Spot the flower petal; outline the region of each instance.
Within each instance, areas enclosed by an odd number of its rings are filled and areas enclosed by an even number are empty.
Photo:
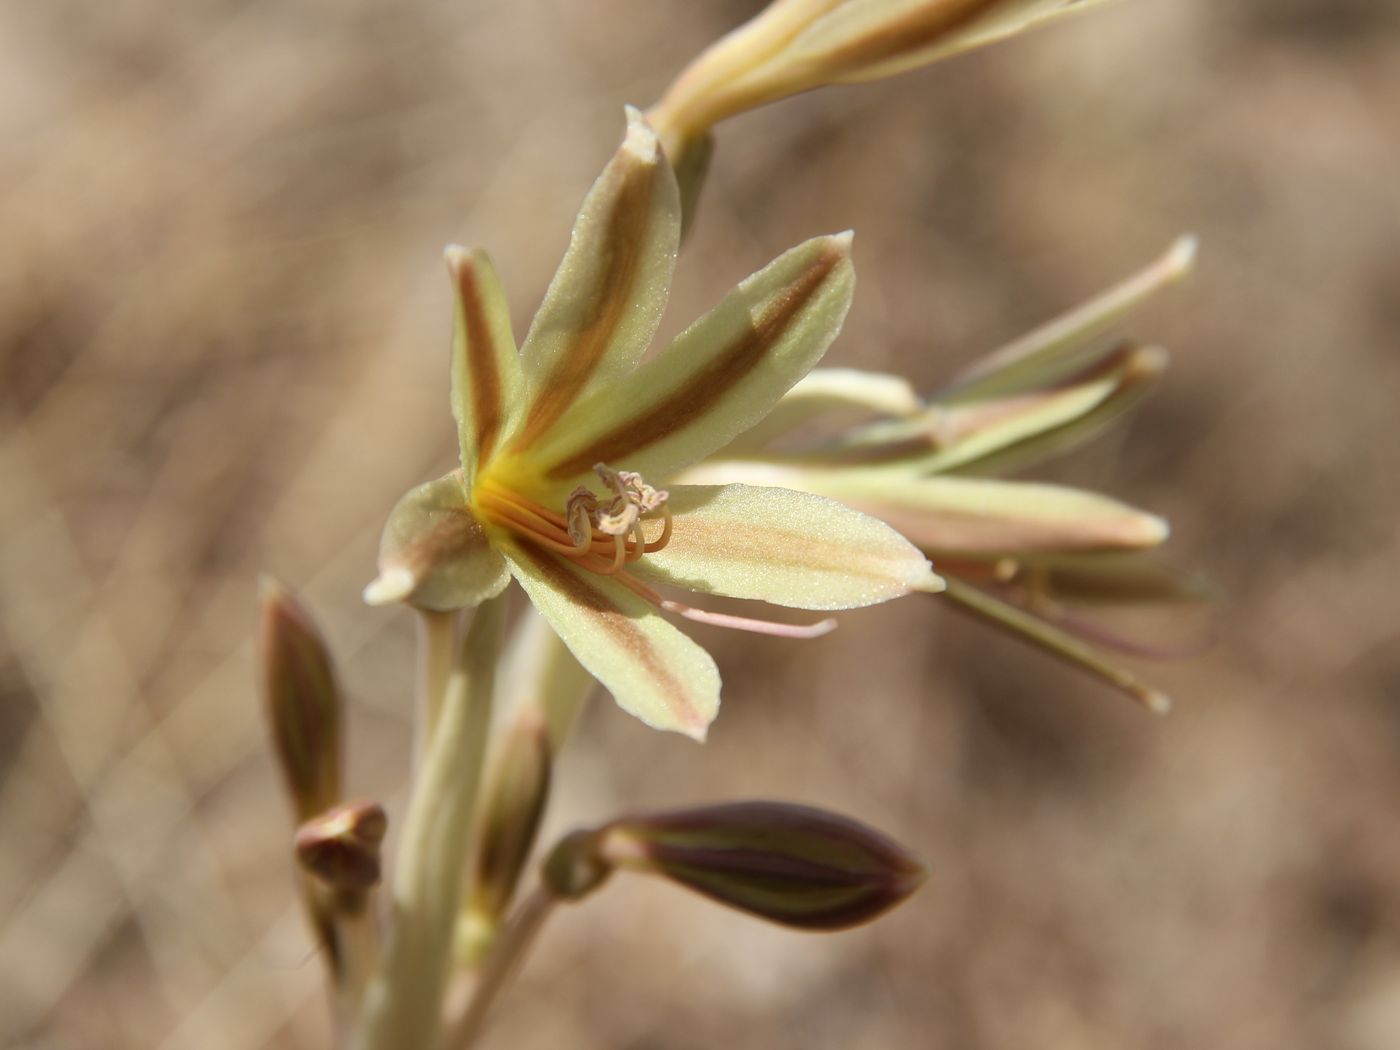
[[[482,526],[470,512],[465,497],[461,472],[455,472],[410,490],[393,508],[382,534],[379,557],[379,577],[364,590],[365,600],[374,605],[406,600],[421,608],[444,611],[474,606],[501,593],[510,580],[505,561],[491,545]]]
[[[856,413],[903,419],[919,414],[925,407],[911,384],[902,377],[884,373],[842,368],[818,368],[809,373],[787,392],[770,414],[759,423],[742,434],[726,448],[725,454],[736,454],[741,450],[756,450],[804,425],[827,416]]]
[[[825,80],[853,83],[891,76],[959,53],[999,41],[1061,15],[1081,12],[1108,0],[908,0],[851,0],[841,3],[797,38],[779,60],[801,68],[815,64],[827,70]]]
[[[874,422],[805,457],[816,463],[897,465],[916,473],[972,472],[979,474],[996,473],[1023,466],[1088,440],[1142,399],[1166,367],[1167,357],[1161,349],[1124,344],[1100,356],[1082,370],[1044,389],[953,404],[935,404],[915,419]]]
[[[510,569],[536,606],[581,664],[612,693],[619,706],[655,729],[677,731],[702,741],[718,710],[720,681],[716,665],[705,650],[664,619],[657,609],[615,580],[584,572],[537,548],[514,544],[509,557]]]
[[[925,550],[948,553],[993,552],[1008,554],[1145,548],[1159,545],[1169,534],[1165,520],[1095,493],[1056,485],[953,477],[898,479],[883,477],[875,471],[808,473],[802,485],[861,508],[893,526]]]
[[[536,471],[559,489],[584,476],[598,461],[661,479],[718,449],[768,414],[781,398],[818,361],[839,330],[851,298],[854,279],[847,234],[815,238],[791,250],[740,284],[721,304],[685,331],[658,357],[576,406],[542,444],[528,453]]]
[[[1158,291],[1187,277],[1193,268],[1197,250],[1197,240],[1190,235],[1179,237],[1161,257],[1106,291],[974,363],[953,381],[948,389],[933,399],[944,405],[1020,393],[1044,387],[1085,363],[1086,346],[1091,357],[1093,340]]]
[[[528,407],[513,442],[517,446],[533,445],[579,398],[612,382],[635,366],[653,337],[666,302],[680,236],[681,208],[677,183],[656,136],[638,111],[628,108],[629,127],[624,142],[591,189],[580,210],[568,248],[532,324],[521,353],[528,391]]]
[[[638,575],[690,590],[814,610],[853,608],[890,600],[915,590],[936,591],[943,587],[923,553],[883,522],[823,497],[783,488],[766,488],[735,484],[723,486],[673,486],[667,504],[675,519],[668,546],[642,558],[629,570]]]
[[[477,464],[491,456],[509,422],[509,414],[518,400],[522,378],[507,304],[495,270],[485,253],[452,246],[444,253],[454,282],[457,302],[451,373],[451,402],[459,433],[461,461],[468,487],[474,478]]]

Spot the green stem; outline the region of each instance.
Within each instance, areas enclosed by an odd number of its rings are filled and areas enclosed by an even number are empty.
[[[469,1050],[479,1038],[489,1011],[517,971],[558,899],[541,885],[535,889],[501,932],[485,962],[471,995],[460,1017],[448,1024],[442,1045],[443,1050]]]
[[[471,827],[490,721],[496,662],[503,628],[504,602],[498,599],[480,605],[466,634],[461,657],[448,676],[442,702],[404,820],[395,865],[389,933],[380,970],[368,985],[357,1031],[351,1045],[357,1050],[434,1050],[439,1044],[439,1024],[466,861],[472,839]]]
[[[418,610],[418,653],[417,704],[413,761],[415,771],[420,768],[425,758],[440,715],[450,677],[457,657],[456,640],[457,613]]]

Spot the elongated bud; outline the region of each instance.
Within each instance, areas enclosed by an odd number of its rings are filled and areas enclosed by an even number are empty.
[[[509,905],[533,846],[548,795],[552,761],[549,729],[543,719],[526,714],[515,721],[503,740],[484,802],[481,838],[476,856],[472,911],[490,922],[499,918]]]
[[[332,888],[343,890],[364,891],[376,885],[381,879],[381,847],[387,828],[387,818],[381,806],[369,801],[356,801],[342,804],[302,824],[295,837],[296,856],[302,867]]]
[[[890,76],[1014,35],[1038,23],[1091,8],[1106,0],[775,0],[755,18],[712,45],[682,73],[647,115],[675,158],[717,122],[735,114],[784,97],[829,84],[865,81]]]
[[[341,798],[343,755],[342,730],[342,704],[327,647],[305,610],[277,581],[265,576],[260,587],[261,686],[274,746],[298,820],[303,822],[333,807]]]
[[[656,874],[752,915],[792,927],[833,931],[867,922],[906,899],[927,878],[926,866],[900,845],[864,825],[823,810],[777,802],[747,802],[625,818],[600,830],[593,851],[611,866]]]

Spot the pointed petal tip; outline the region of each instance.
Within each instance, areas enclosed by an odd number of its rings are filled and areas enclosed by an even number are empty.
[[[257,583],[259,601],[264,605],[270,605],[281,601],[287,597],[289,591],[277,578],[265,571],[259,573]]]
[[[1194,269],[1199,251],[1199,239],[1195,234],[1187,233],[1179,237],[1170,247],[1164,258],[1164,265],[1173,276],[1179,278],[1189,275]]]
[[[1132,349],[1123,372],[1123,381],[1139,382],[1157,378],[1167,369],[1171,357],[1164,348],[1153,346],[1139,346]]]
[[[390,604],[402,601],[411,595],[417,584],[417,580],[410,571],[404,568],[391,568],[381,572],[379,576],[363,589],[362,598],[368,604],[376,606]]]
[[[848,229],[843,231],[829,236],[829,240],[840,250],[844,253],[849,253],[853,242],[854,234],[854,229]]]
[[[626,105],[625,110],[627,121],[627,130],[621,149],[634,155],[645,163],[654,164],[659,162],[661,155],[661,146],[659,137],[647,120],[643,112],[634,106]]]
[[[947,588],[947,583],[945,579],[936,573],[930,564],[925,574],[910,584],[911,590],[931,594],[938,594],[944,592]]]
[[[444,250],[443,256],[450,273],[455,277],[474,264],[483,256],[483,252],[476,248],[470,248],[454,243],[448,245]]]

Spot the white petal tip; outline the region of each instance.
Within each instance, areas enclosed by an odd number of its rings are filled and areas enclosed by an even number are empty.
[[[405,568],[392,568],[384,571],[363,590],[362,597],[367,604],[378,606],[403,601],[412,594],[417,582],[413,575]]]
[[[829,238],[833,243],[844,251],[849,252],[854,238],[854,230],[849,229],[833,235]]]
[[[452,273],[458,273],[469,263],[472,252],[463,246],[456,244],[450,244],[444,250],[444,260]]]
[[[1173,705],[1170,697],[1163,693],[1153,690],[1145,690],[1141,695],[1142,702],[1149,711],[1158,716],[1164,716],[1170,713]]]
[[[1173,277],[1180,278],[1189,275],[1194,268],[1199,250],[1199,240],[1194,234],[1185,234],[1177,239],[1169,249],[1163,261],[1165,267]]]
[[[1125,380],[1139,382],[1154,379],[1161,375],[1169,366],[1170,356],[1165,349],[1155,346],[1142,346],[1134,349],[1124,373]]]
[[[706,743],[709,727],[709,723],[703,725],[688,727],[682,727],[679,731],[684,735],[693,741],[699,744]]]
[[[626,109],[628,128],[621,149],[634,155],[645,163],[654,164],[659,161],[661,148],[658,136],[647,121],[645,115],[638,108],[628,105]]]
[[[935,594],[944,592],[947,588],[946,580],[933,571],[931,566],[925,574],[910,584],[911,590],[924,593]]]
[[[1143,520],[1142,537],[1144,546],[1158,546],[1169,538],[1171,530],[1170,523],[1164,518],[1154,515],[1145,515]]]

